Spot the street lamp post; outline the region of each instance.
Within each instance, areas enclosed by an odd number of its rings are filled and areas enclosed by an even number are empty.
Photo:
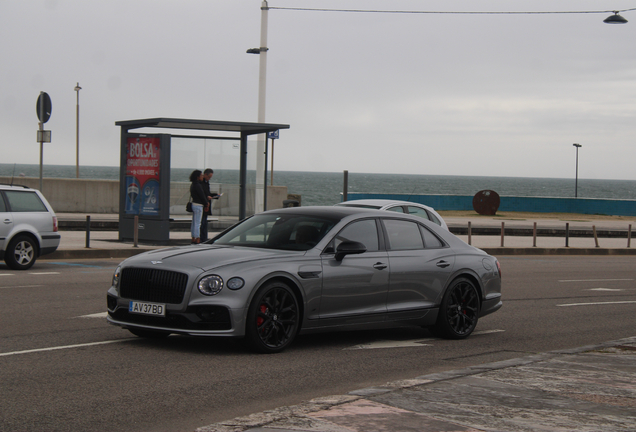
[[[266,77],[267,55],[268,12],[269,8],[266,0],[263,0],[261,4],[261,24],[260,47],[248,49],[246,53],[255,54],[259,54],[259,65],[258,122],[265,123],[266,93]],[[266,210],[266,186],[265,169],[266,159],[265,155],[266,141],[266,134],[261,134],[257,136],[256,175],[256,183],[257,187],[255,207],[255,213]],[[263,188],[262,192],[258,191],[258,186],[262,184]]]
[[[74,89],[76,92],[76,149],[76,178],[79,178],[79,92],[81,89],[78,82]]]
[[[575,185],[575,198],[578,197],[578,151],[581,146],[582,148],[582,145],[575,143],[574,142],[573,146],[576,147],[576,166]]]

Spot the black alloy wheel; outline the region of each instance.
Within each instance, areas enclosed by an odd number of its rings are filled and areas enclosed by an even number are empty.
[[[441,305],[436,325],[433,330],[437,334],[443,337],[451,339],[462,339],[468,337],[476,327],[478,320],[480,308],[480,302],[479,295],[476,288],[472,282],[465,278],[459,278],[453,282],[446,292]]]
[[[262,353],[279,353],[289,346],[294,339],[299,329],[299,322],[300,318],[298,302],[291,288],[284,283],[275,281],[267,284],[259,289],[251,303],[248,312],[246,334],[247,340],[253,350]]]
[[[10,243],[5,253],[5,263],[11,268],[15,270],[26,270],[32,267],[35,262],[38,255],[38,247],[37,242],[30,237],[25,235],[17,235]]]

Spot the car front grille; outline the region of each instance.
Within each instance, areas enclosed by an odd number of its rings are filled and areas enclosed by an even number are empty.
[[[157,269],[137,268],[124,268],[122,272],[120,286],[120,296],[124,298],[135,300],[176,304],[180,304],[183,300],[187,285],[188,275],[183,273]]]

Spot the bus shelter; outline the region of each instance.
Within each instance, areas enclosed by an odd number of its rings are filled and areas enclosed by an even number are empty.
[[[280,124],[165,118],[118,121],[116,125],[121,127],[120,160],[119,231],[119,241],[133,240],[135,231],[135,218],[137,218],[138,240],[151,243],[167,244],[169,240],[170,214],[171,157],[173,140],[219,140],[235,142],[232,146],[238,153],[238,166],[234,167],[238,172],[238,220],[244,219],[248,214],[248,171],[264,173],[263,179],[251,177],[254,186],[261,185],[264,196],[262,200],[264,209],[266,209],[266,157],[264,167],[248,167],[248,161],[257,160],[254,149],[250,155],[248,144],[248,137],[290,128],[290,125]],[[198,166],[207,162],[203,160],[191,160],[191,168],[204,170],[208,166]]]

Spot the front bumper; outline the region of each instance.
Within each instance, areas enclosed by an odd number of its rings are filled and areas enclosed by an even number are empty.
[[[111,324],[125,328],[139,328],[151,330],[157,330],[180,334],[185,334],[197,336],[243,336],[242,326],[233,325],[233,315],[242,316],[242,311],[235,315],[228,307],[216,305],[190,305],[183,311],[176,311],[167,309],[165,317],[138,314],[129,312],[127,307],[122,304],[122,300],[109,294],[107,297],[108,309],[107,321]]]

